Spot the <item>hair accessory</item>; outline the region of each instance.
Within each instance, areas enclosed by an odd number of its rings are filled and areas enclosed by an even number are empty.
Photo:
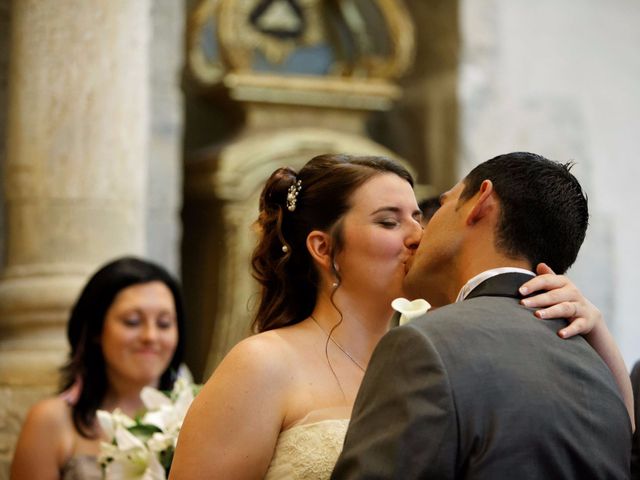
[[[287,195],[286,204],[288,210],[292,212],[296,209],[297,197],[301,189],[301,180],[298,180],[289,187]]]
[[[283,245],[282,248],[282,252],[284,253],[288,253],[289,249],[287,245]]]

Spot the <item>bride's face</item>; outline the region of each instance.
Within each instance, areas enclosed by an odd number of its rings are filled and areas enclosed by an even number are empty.
[[[387,301],[402,295],[402,285],[405,274],[405,264],[413,254],[419,243],[422,236],[421,213],[411,186],[407,181],[392,173],[383,173],[373,177],[357,189],[351,197],[351,207],[343,218],[342,227],[343,248],[336,256],[336,265],[341,277],[341,288],[359,294],[364,298]]]

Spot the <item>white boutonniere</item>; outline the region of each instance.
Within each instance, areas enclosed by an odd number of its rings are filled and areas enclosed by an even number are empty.
[[[425,314],[432,306],[424,299],[416,299],[412,301],[401,297],[393,300],[391,304],[393,309],[401,314],[399,322],[399,325],[403,325],[413,319]]]

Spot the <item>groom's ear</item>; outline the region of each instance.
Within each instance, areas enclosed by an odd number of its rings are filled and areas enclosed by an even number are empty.
[[[498,211],[499,202],[491,181],[487,179],[482,182],[478,191],[470,201],[472,202],[472,206],[467,215],[466,224],[471,226],[474,225],[480,221],[487,218],[491,215],[495,215]]]
[[[332,250],[331,239],[330,235],[325,232],[314,230],[307,235],[306,246],[313,260],[323,268],[329,271],[331,268],[332,262],[332,258],[331,254]]]

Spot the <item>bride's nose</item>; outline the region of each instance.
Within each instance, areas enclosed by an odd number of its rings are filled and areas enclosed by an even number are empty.
[[[407,236],[405,241],[405,245],[411,250],[417,249],[421,239],[423,231],[423,227],[420,223],[416,221],[412,225],[411,229]]]

